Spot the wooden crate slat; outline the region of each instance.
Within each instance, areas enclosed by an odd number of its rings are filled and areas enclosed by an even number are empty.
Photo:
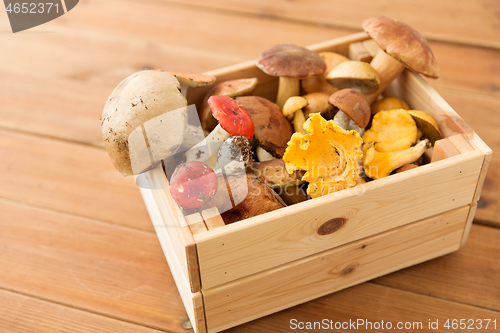
[[[431,160],[430,158],[431,163],[435,162],[451,157],[459,155],[460,153],[457,148],[453,145],[449,138],[442,138],[444,139],[437,140],[434,145],[432,151]],[[458,137],[461,134],[457,134]]]
[[[153,170],[149,171],[144,174],[144,185],[139,185],[144,199],[144,193],[149,192],[148,200],[154,200],[158,205],[158,209],[162,217],[162,221],[155,218],[154,223],[155,231],[159,228],[164,230],[168,235],[177,260],[180,266],[185,279],[190,286],[191,293],[199,292],[201,288],[196,245],[191,231],[180,208],[175,204],[171,196],[163,169],[159,166]]]
[[[208,332],[215,332],[324,295],[420,262],[458,250],[469,210],[468,206],[364,239],[261,273],[213,289],[203,290]]]
[[[177,252],[178,245],[175,238],[180,236],[176,233],[168,233],[172,229],[177,230],[180,228],[173,226],[167,226],[165,219],[172,220],[176,217],[172,214],[168,217],[168,211],[161,211],[165,209],[160,206],[156,206],[154,195],[155,190],[149,190],[141,187],[141,192],[155,229],[157,235],[166,258],[171,272],[185,308],[196,333],[202,333],[206,332],[205,318],[203,297],[200,291],[193,292],[193,285],[192,281],[188,280],[189,275],[186,275],[186,268],[184,267],[186,263],[180,260],[188,260]]]
[[[439,330],[427,330],[429,320],[433,322],[438,321],[440,325],[454,319],[458,322],[466,316],[472,318],[498,318],[498,312],[483,308],[469,305],[468,299],[460,303],[452,301],[448,298],[433,297],[441,290],[436,288],[436,293],[429,294],[407,291],[388,286],[379,285],[368,282],[335,293],[310,302],[293,307],[239,326],[235,331],[239,333],[270,332],[290,332],[290,320],[295,319],[299,322],[320,322],[325,319],[340,323],[361,319],[371,322],[373,325],[360,325],[358,332],[386,332],[391,330],[373,329],[374,323],[382,320],[386,323],[391,322],[393,331],[397,331],[396,326],[398,322],[422,323],[421,329],[414,325],[408,332],[431,331],[439,332]],[[483,327],[482,332],[498,332],[498,323],[496,329],[491,325],[485,330],[483,320]],[[343,332],[356,330],[338,330],[334,328],[330,331]],[[453,285],[449,283],[441,287],[453,288]],[[441,275],[443,271],[438,268],[436,272]],[[469,295],[471,291],[465,291],[464,296]],[[418,269],[424,263],[414,268]],[[451,277],[451,281],[458,280]],[[445,257],[456,255],[452,254]],[[437,259],[430,262],[441,260]],[[419,281],[411,281],[415,283]]]
[[[476,150],[471,152],[420,167],[409,172],[402,173],[364,184],[360,187],[326,196],[288,207],[282,211],[278,210],[202,234],[195,235],[198,251],[199,264],[203,288],[209,288],[292,261],[304,256],[320,252],[336,246],[381,232],[471,203],[475,190],[484,154]],[[326,236],[319,236],[316,231],[323,223],[334,218],[347,218],[345,225],[334,233]]]
[[[469,211],[466,223],[463,234],[461,243],[461,247],[465,246],[466,243],[471,229],[475,214],[477,208],[477,204],[478,203],[474,202],[473,203],[469,205]]]
[[[209,230],[215,229],[216,228],[225,226],[225,224],[217,208],[218,207],[212,207],[201,212],[201,214],[203,218],[208,229]]]
[[[189,215],[185,217],[187,223],[193,235],[199,233],[204,232],[208,230],[203,218],[200,213],[195,213]]]

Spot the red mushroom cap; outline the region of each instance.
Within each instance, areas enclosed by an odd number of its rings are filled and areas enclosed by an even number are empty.
[[[249,140],[254,136],[254,125],[250,116],[243,106],[239,104],[233,99],[229,97],[221,95],[216,95],[210,97],[207,101],[214,117],[218,120],[221,127],[233,136],[245,136]]]
[[[182,164],[177,167],[172,176],[170,182],[170,192],[175,202],[180,206],[186,208],[197,208],[202,206],[209,202],[214,197],[217,192],[218,186],[217,176],[213,170],[204,163],[199,161],[192,161]]]

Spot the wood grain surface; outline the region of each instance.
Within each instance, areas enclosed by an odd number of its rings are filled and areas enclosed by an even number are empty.
[[[493,151],[490,164],[467,243],[457,252],[297,306],[233,328],[232,332],[289,332],[291,319],[302,321],[346,321],[362,318],[372,321],[422,321],[426,333],[429,319],[444,324],[447,318],[497,319],[497,331],[500,327],[500,242],[500,162],[498,137],[500,101],[500,3],[495,0],[462,0],[333,1],[195,0],[81,0],[72,11],[54,21],[24,32],[12,34],[5,10],[0,10],[0,265],[0,332],[190,332],[191,325],[138,189],[132,178],[124,178],[115,170],[102,146],[99,119],[106,98],[121,80],[135,71],[148,68],[195,72],[204,72],[256,58],[263,49],[279,43],[311,44],[361,31],[361,21],[369,16],[381,14],[399,19],[419,29],[429,40],[441,68],[441,78],[429,82]]]

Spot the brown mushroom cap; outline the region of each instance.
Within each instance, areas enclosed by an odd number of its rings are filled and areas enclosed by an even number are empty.
[[[326,69],[326,65],[322,58],[315,52],[299,46],[288,44],[282,44],[271,47],[261,53],[257,62],[257,66],[263,71],[268,74],[274,76],[286,77],[303,78],[313,75],[323,74]]]
[[[218,84],[212,87],[206,94],[199,110],[199,116],[202,128],[210,132],[217,126],[217,120],[213,116],[210,110],[210,108],[207,102],[210,97],[214,95],[222,95],[227,96],[232,98],[250,93],[254,90],[258,83],[258,78],[249,78],[247,79],[241,79],[225,81]]]
[[[309,115],[313,113],[321,113],[323,118],[328,119],[326,120],[332,119],[335,114],[334,108],[329,102],[330,94],[322,92],[315,92],[302,96],[307,100],[308,104],[303,110],[305,118],[309,118]]]
[[[366,62],[351,60],[339,64],[327,74],[326,79],[329,83],[340,89],[351,88],[358,87],[360,92],[365,93],[371,93],[377,90],[380,84],[380,79],[378,74],[372,66]]]
[[[275,157],[280,158],[284,154],[287,144],[293,133],[292,127],[288,121],[283,115],[281,109],[274,103],[264,98],[256,96],[243,96],[236,99],[247,111],[249,113],[254,125],[255,132],[254,137],[258,141],[260,146]]]
[[[416,123],[418,129],[422,131],[423,135],[434,145],[435,141],[442,139],[442,135],[439,129],[438,125],[433,117],[423,111],[415,110],[408,110],[408,113],[412,116]]]
[[[193,73],[177,72],[172,72],[167,71],[166,73],[168,73],[172,75],[177,78],[177,79],[181,85],[185,85],[191,87],[195,87],[207,85],[211,84],[216,81],[216,77],[209,75]]]
[[[420,73],[432,78],[438,78],[439,74],[439,67],[432,51],[427,41],[424,36],[406,24],[383,16],[377,16],[366,19],[362,23],[363,29],[370,35],[385,52],[401,62],[408,68],[413,71]]]
[[[366,127],[369,122],[371,114],[370,106],[367,101],[364,95],[356,90],[350,89],[343,89],[331,95],[329,99],[329,102],[350,117],[356,124],[362,128]]]

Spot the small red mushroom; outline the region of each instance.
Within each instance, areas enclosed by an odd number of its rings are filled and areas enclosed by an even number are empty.
[[[220,126],[232,136],[244,136],[249,140],[254,136],[254,125],[250,116],[243,106],[238,103],[233,99],[229,97],[221,95],[216,95],[211,97],[207,100],[213,115],[219,122]]]
[[[192,209],[200,207],[206,204],[214,197],[217,192],[218,186],[217,176],[214,171],[203,162],[195,161],[191,161],[182,164],[177,167],[172,176],[170,182],[170,192],[174,200],[179,206]]]

